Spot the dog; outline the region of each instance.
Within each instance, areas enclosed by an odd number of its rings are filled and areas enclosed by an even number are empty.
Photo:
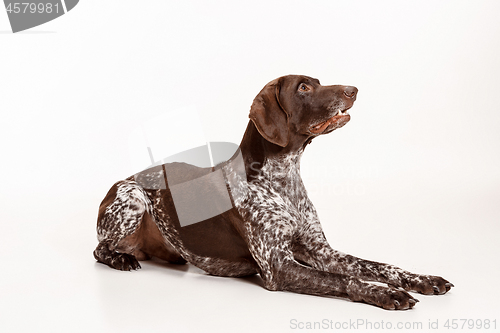
[[[113,185],[99,207],[97,230],[99,244],[93,253],[96,260],[118,270],[135,270],[141,267],[138,261],[155,257],[177,264],[189,263],[215,276],[239,277],[259,274],[266,289],[273,291],[281,290],[314,295],[340,297],[389,309],[400,310],[411,309],[418,301],[406,291],[426,294],[446,294],[454,285],[439,276],[414,274],[392,265],[365,260],[332,249],[326,239],[315,209],[308,197],[300,175],[300,160],[305,149],[312,140],[344,126],[350,119],[349,111],[357,97],[357,88],[343,85],[322,86],[317,79],[300,75],[287,75],[269,82],[255,98],[251,106],[248,124],[237,153],[226,162],[210,168],[202,168],[183,163],[167,163],[152,167]],[[197,223],[182,226],[173,197],[175,183],[217,173],[221,176],[231,200],[231,208]],[[210,182],[206,182],[208,189],[206,193],[221,193],[221,186],[210,189]],[[197,206],[197,202],[191,202],[191,207]],[[369,282],[380,282],[388,286]]]

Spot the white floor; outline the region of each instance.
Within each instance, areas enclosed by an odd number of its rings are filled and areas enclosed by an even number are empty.
[[[66,204],[62,210],[54,210],[54,205],[44,204],[28,212],[19,205],[14,222],[4,227],[1,247],[4,269],[0,280],[2,288],[0,303],[1,325],[3,332],[136,332],[277,332],[292,331],[318,321],[323,329],[336,325],[359,324],[359,330],[370,322],[374,325],[420,325],[425,330],[431,322],[437,321],[441,330],[448,319],[498,320],[498,304],[499,292],[495,285],[500,271],[497,258],[500,248],[497,241],[499,208],[492,205],[499,195],[498,189],[484,188],[473,193],[432,193],[424,197],[361,196],[357,199],[335,196],[332,205],[320,200],[318,207],[329,241],[338,249],[371,259],[389,262],[416,272],[441,275],[456,284],[451,292],[443,296],[416,296],[420,301],[412,310],[401,312],[387,311],[366,305],[338,299],[317,297],[283,292],[270,292],[263,289],[258,276],[240,279],[211,277],[192,266],[175,266],[156,260],[142,263],[142,269],[135,272],[119,272],[94,261],[92,251],[95,246],[94,225],[96,202]]]

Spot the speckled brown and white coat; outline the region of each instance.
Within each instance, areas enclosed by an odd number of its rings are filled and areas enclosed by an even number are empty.
[[[97,229],[99,244],[93,254],[98,261],[120,270],[132,270],[140,268],[139,260],[145,260],[153,256],[178,264],[190,263],[213,275],[222,276],[244,276],[259,273],[267,290],[283,290],[316,295],[344,297],[354,301],[364,302],[388,309],[410,309],[418,301],[406,291],[413,291],[425,294],[445,294],[453,285],[444,279],[436,276],[414,274],[391,265],[360,259],[332,249],[325,238],[315,209],[308,197],[300,176],[300,160],[307,145],[316,137],[344,126],[350,119],[348,112],[357,97],[357,89],[349,86],[321,86],[318,80],[306,76],[290,75],[273,80],[262,89],[253,102],[250,113],[250,120],[238,151],[229,161],[213,168],[199,168],[183,163],[169,163],[148,169],[113,185],[100,206]],[[192,225],[181,226],[172,197],[168,175],[177,174],[176,180],[193,179],[218,170],[222,170],[233,208],[221,214]],[[385,282],[388,287],[372,284],[367,281]]]

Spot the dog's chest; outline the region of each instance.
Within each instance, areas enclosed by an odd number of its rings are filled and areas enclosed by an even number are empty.
[[[264,191],[268,191],[282,198],[291,209],[303,206],[306,195],[306,191],[300,175],[300,169],[299,164],[292,163],[288,164],[283,161],[270,161],[263,170],[263,176],[260,183]]]
[[[236,207],[245,220],[249,220],[256,223],[265,223],[269,221],[293,221],[293,228],[309,219],[311,213],[310,204],[306,190],[300,176],[299,154],[278,159],[271,159],[266,161],[262,168],[260,168],[257,176],[250,178],[246,184],[246,188],[244,199],[235,201]]]

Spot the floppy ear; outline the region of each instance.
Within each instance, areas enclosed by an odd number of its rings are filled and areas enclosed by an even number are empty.
[[[289,138],[288,113],[280,106],[279,97],[282,80],[282,78],[279,78],[268,83],[255,98],[251,107],[249,117],[255,125],[259,133],[268,141],[282,147],[287,146]]]

